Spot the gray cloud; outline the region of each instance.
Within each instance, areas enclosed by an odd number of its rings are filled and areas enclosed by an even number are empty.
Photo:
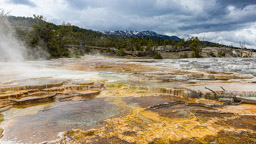
[[[256,47],[256,39],[252,41],[246,34],[250,32],[256,35],[254,26],[256,22],[256,0],[184,0],[180,1],[174,0],[74,0],[46,0],[42,1],[36,0],[32,1],[24,0],[8,0],[18,4],[24,4],[28,5],[34,3],[38,7],[31,10],[24,10],[26,13],[39,14],[46,16],[48,20],[57,24],[60,24],[64,21],[86,28],[97,30],[135,30],[139,31],[146,30],[152,30],[164,34],[174,34],[181,37],[196,36],[194,35],[202,36],[202,34],[207,35],[206,39],[211,41],[218,40],[225,42],[237,43],[237,40],[247,38],[248,44]],[[234,38],[228,38],[229,32],[231,36],[235,33],[239,35]],[[249,32],[244,30],[250,28]],[[20,14],[23,10],[19,10]],[[14,8],[9,10],[14,11]]]
[[[32,2],[29,0],[9,0],[10,3],[16,4],[27,5],[33,7],[35,7],[36,6],[34,2]]]
[[[78,1],[67,1],[71,8],[72,9],[78,9],[82,10],[95,9],[103,8],[105,14],[110,14],[100,18],[106,22],[107,22],[105,27],[109,29],[115,29],[117,25],[114,22],[110,16],[120,20],[118,28],[127,29],[139,29],[141,24],[141,20],[145,20],[144,25],[145,28],[150,27],[156,27],[154,28],[156,31],[165,32],[162,30],[164,26],[167,30],[172,26],[171,30],[178,31],[176,32],[183,31],[194,29],[198,31],[202,30],[203,32],[212,31],[221,31],[224,29],[234,30],[234,29],[243,27],[248,23],[256,21],[255,13],[254,9],[256,8],[256,1],[250,0],[239,1],[235,0],[211,0],[207,1],[199,0],[190,1],[160,0],[131,0],[127,1],[113,0],[109,1],[103,0],[82,0]],[[147,23],[148,18],[159,22]],[[132,24],[130,25],[123,24],[123,22],[128,22]],[[95,29],[99,29],[98,27],[94,27]],[[104,30],[104,27],[99,28]],[[156,25],[156,23],[160,23]]]

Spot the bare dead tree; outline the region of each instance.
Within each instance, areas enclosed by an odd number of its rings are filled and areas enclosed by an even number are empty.
[[[204,88],[212,92],[212,94],[213,92],[216,97],[218,94],[216,92],[209,88],[206,87]]]
[[[1,18],[4,17],[8,16],[10,13],[10,11],[5,11],[4,9],[0,8],[0,16]]]
[[[226,90],[221,86],[220,86],[223,91],[226,92]]]

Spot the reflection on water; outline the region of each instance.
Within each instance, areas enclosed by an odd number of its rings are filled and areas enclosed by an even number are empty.
[[[118,115],[125,110],[119,109],[114,105],[107,103],[104,98],[98,98],[92,99],[87,101],[67,104],[63,105],[55,106],[51,108],[45,108],[41,110],[36,113],[29,113],[26,109],[22,112],[26,112],[25,116],[15,118],[10,120],[4,134],[5,135],[1,140],[19,140],[15,142],[21,142],[26,143],[30,142],[35,143],[45,141],[54,140],[58,138],[57,136],[59,132],[67,131],[78,128],[85,130],[89,128],[94,125],[101,125],[104,120]],[[23,110],[15,111],[19,113]],[[8,113],[5,113],[7,116],[8,118]],[[15,116],[23,115],[21,114]]]

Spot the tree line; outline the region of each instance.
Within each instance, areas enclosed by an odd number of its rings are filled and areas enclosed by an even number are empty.
[[[56,25],[52,23],[46,21],[43,16],[37,16],[35,14],[33,19],[29,18],[29,22],[32,23],[32,28],[26,28],[16,27],[16,34],[18,38],[25,42],[26,46],[32,49],[36,49],[41,48],[48,51],[52,58],[69,57],[70,55],[68,48],[69,45],[78,45],[86,51],[90,51],[89,46],[93,46],[111,48],[117,48],[117,55],[124,55],[123,51],[145,51],[154,56],[156,55],[155,49],[159,46],[166,46],[168,45],[175,49],[178,49],[184,47],[189,47],[193,52],[191,57],[200,57],[203,45],[201,41],[196,37],[192,37],[186,40],[181,38],[181,41],[170,41],[165,39],[153,38],[147,38],[143,37],[137,38],[125,37],[112,35],[108,35],[95,31],[81,28],[64,22],[60,25]],[[27,22],[26,25],[30,25]]]

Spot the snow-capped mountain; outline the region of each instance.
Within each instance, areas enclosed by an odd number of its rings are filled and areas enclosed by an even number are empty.
[[[136,31],[105,31],[102,33],[109,35],[116,35],[121,36],[134,37],[140,32]]]
[[[143,37],[148,38],[153,38],[166,39],[171,41],[173,40],[178,41],[182,40],[180,38],[176,36],[172,36],[162,35],[152,31],[140,31],[142,32],[134,31],[103,31],[105,32],[101,32],[108,35],[114,35],[128,37],[139,38]]]

